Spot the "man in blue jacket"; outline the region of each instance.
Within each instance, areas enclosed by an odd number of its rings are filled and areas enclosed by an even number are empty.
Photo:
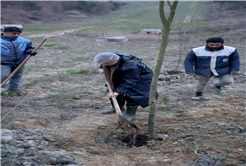
[[[13,27],[7,27],[3,28],[1,36],[1,83],[23,62],[28,55],[29,54],[33,56],[37,54],[37,52],[33,53],[30,53],[36,48],[32,46],[32,42],[29,40],[18,36],[23,32],[20,28],[12,26]],[[18,95],[22,95],[26,93],[25,92],[19,89],[19,87],[22,76],[25,66],[24,64],[11,78],[9,82],[8,90],[14,92]],[[8,93],[6,90],[6,85],[7,84],[3,85],[4,90],[2,90],[1,95],[7,95]]]
[[[219,93],[226,93],[222,86],[233,83],[233,75],[239,72],[240,66],[239,55],[237,51],[234,47],[224,46],[224,39],[220,37],[213,37],[206,40],[206,46],[204,46],[192,49],[187,55],[184,62],[185,69],[186,73],[190,75],[194,75],[194,74],[198,75],[198,81],[196,87],[196,94],[191,99],[200,99],[209,79],[213,76],[218,78],[219,82],[214,85]]]
[[[153,72],[148,66],[143,63],[141,59],[126,53],[122,53],[114,51],[106,51],[108,52],[103,52],[99,54],[94,57],[94,61],[101,64],[99,72],[102,74],[110,73],[108,75],[110,79],[109,82],[114,93],[108,93],[108,97],[111,99],[112,109],[104,111],[103,114],[110,114],[116,112],[111,98],[115,96],[121,109],[121,110],[125,110],[124,106],[126,100],[126,107],[127,107],[125,115],[123,115],[126,119],[130,120],[135,116],[137,109],[139,105],[143,108],[149,106],[149,94],[151,82],[152,80]],[[109,72],[104,71],[108,70]]]

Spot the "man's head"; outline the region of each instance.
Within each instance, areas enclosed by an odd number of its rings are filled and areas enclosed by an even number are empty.
[[[2,31],[3,31],[3,35],[7,37],[13,38],[17,38],[22,32],[22,30],[20,28],[12,26],[13,27],[4,27]]]
[[[120,57],[116,54],[108,52],[104,52],[99,54],[98,54],[94,57],[94,61],[98,63],[102,63],[103,66],[111,66],[115,65],[118,61]]]
[[[218,51],[219,50],[222,45],[223,47],[224,41],[224,39],[220,37],[213,37],[206,40],[206,42],[207,46],[213,51]]]

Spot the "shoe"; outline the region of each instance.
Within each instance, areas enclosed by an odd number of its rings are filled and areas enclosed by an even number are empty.
[[[9,89],[9,91],[11,91],[15,93],[20,96],[22,96],[27,93],[19,89]]]
[[[116,112],[112,99],[110,99],[112,107],[110,110],[106,110],[101,113],[103,114],[111,114],[116,113]],[[125,99],[117,99],[117,101],[121,110],[121,112],[125,112],[125,108],[124,107],[125,103]]]
[[[114,107],[109,110],[106,110],[101,113],[103,114],[112,114],[116,112],[115,108]]]
[[[195,96],[194,96],[190,99],[197,100],[201,99],[203,95],[201,94],[204,92],[196,92]]]
[[[226,93],[226,92],[222,86],[218,86],[214,85],[214,87],[217,91],[217,92],[222,94]]]
[[[1,95],[8,95],[8,92],[5,90],[4,89],[1,93]]]
[[[122,116],[126,119],[129,120],[131,120],[135,117],[138,106],[139,105],[135,106],[127,106],[126,114]]]

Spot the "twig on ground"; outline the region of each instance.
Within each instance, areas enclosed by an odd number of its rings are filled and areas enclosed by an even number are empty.
[[[24,102],[26,98],[40,85],[38,84],[31,92],[27,94],[28,95],[23,98],[25,99],[23,99],[12,109],[8,112],[7,111],[7,115],[6,113],[5,115],[2,119],[1,117],[1,121],[7,117],[11,112],[15,110],[15,108],[21,104],[22,104],[23,100]]]

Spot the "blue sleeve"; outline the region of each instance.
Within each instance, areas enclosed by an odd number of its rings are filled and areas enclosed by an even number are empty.
[[[188,73],[195,73],[193,67],[194,62],[196,58],[196,56],[193,51],[192,49],[187,55],[184,61],[185,72]]]
[[[236,49],[235,50],[231,55],[230,58],[231,67],[231,71],[239,71],[240,70],[240,66],[239,55]]]
[[[30,54],[35,48],[36,47],[32,46],[32,42],[31,41],[27,43],[27,46],[25,52],[26,54]]]

